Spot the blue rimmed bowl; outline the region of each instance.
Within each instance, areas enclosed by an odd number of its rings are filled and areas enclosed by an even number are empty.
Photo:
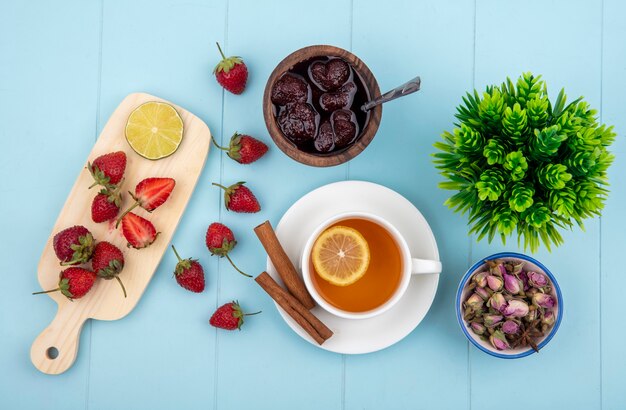
[[[504,350],[497,350],[487,341],[483,340],[470,329],[467,322],[463,318],[463,301],[467,299],[471,290],[467,288],[470,280],[475,273],[488,269],[485,260],[493,260],[497,259],[507,261],[524,262],[524,270],[531,270],[537,272],[544,273],[549,279],[552,285],[552,296],[556,299],[557,303],[554,309],[556,320],[554,325],[548,334],[538,340],[537,346],[540,350],[547,345],[557,332],[563,316],[563,301],[561,291],[557,281],[553,274],[542,264],[533,258],[523,254],[511,252],[504,252],[491,255],[482,259],[476,263],[466,272],[461,281],[458,288],[456,298],[456,313],[458,322],[463,332],[469,341],[480,350],[495,357],[506,359],[514,359],[528,356],[536,352],[530,346]]]

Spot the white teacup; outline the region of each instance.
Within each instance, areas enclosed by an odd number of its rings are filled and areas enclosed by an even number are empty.
[[[365,319],[379,315],[389,310],[402,298],[408,287],[412,274],[441,274],[442,266],[440,261],[412,258],[410,251],[405,239],[393,225],[379,216],[362,212],[349,212],[336,215],[328,219],[318,226],[308,239],[304,247],[300,264],[305,285],[314,300],[325,310],[339,317],[350,319]],[[312,248],[316,240],[324,230],[336,223],[348,219],[363,219],[376,223],[387,231],[395,242],[401,254],[402,264],[401,278],[395,291],[389,299],[378,307],[364,312],[351,312],[340,309],[327,302],[319,293],[312,282],[311,275],[317,275],[310,267],[310,257]]]

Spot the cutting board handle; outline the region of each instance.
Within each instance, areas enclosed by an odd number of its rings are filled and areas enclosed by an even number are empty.
[[[31,351],[31,360],[34,366],[43,373],[52,374],[60,374],[66,371],[75,361],[77,354],[81,330],[86,320],[81,314],[79,309],[74,309],[67,307],[60,306],[55,317],[48,327],[42,331],[32,344]]]

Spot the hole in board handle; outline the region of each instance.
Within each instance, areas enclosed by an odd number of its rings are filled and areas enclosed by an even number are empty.
[[[46,355],[49,359],[53,360],[57,358],[59,354],[59,352],[57,348],[53,346],[51,347],[49,347],[46,351]]]

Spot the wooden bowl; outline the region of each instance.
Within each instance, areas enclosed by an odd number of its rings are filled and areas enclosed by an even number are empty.
[[[377,82],[373,74],[363,61],[353,54],[343,49],[328,45],[317,45],[306,47],[298,50],[289,55],[278,64],[271,74],[266,85],[263,100],[263,110],[265,122],[269,133],[275,143],[283,152],[296,161],[310,166],[323,167],[339,165],[352,159],[362,152],[373,139],[378,129],[382,114],[382,104],[369,111],[369,117],[364,128],[354,143],[344,150],[328,153],[313,153],[302,151],[282,133],[274,114],[274,106],[271,100],[271,91],[276,81],[287,71],[293,68],[297,63],[317,57],[324,57],[328,56],[339,57],[350,63],[366,87],[370,98],[377,98],[381,93]]]

